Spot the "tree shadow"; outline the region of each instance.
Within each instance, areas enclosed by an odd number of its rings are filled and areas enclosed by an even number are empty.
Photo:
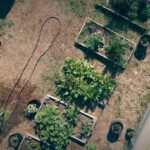
[[[117,32],[123,31],[127,33],[128,29],[129,29],[141,35],[142,33],[143,35],[146,31],[147,30],[143,28],[138,25],[135,24],[128,20],[126,20],[120,16],[113,13],[104,8],[99,6],[100,5],[96,5],[95,8],[97,10],[101,11],[105,16],[108,22],[105,26],[114,31]]]
[[[16,0],[0,0],[0,17],[1,19],[5,19],[12,7],[15,1]]]
[[[119,137],[119,134],[114,134],[111,129],[110,127],[108,134],[107,135],[107,140],[111,143],[113,143],[117,141]]]
[[[141,42],[139,42],[135,52],[134,55],[137,60],[141,61],[145,59],[146,57],[147,51],[147,47],[143,47],[140,43]]]

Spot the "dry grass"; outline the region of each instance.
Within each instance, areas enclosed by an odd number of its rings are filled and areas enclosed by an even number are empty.
[[[12,87],[31,52],[35,44],[41,24],[50,15],[59,17],[62,23],[62,31],[59,37],[50,51],[41,61],[36,70],[32,79],[31,84],[35,84],[37,88],[36,93],[41,99],[48,93],[54,95],[54,80],[59,72],[65,60],[69,58],[80,59],[84,58],[84,54],[74,46],[75,39],[84,21],[87,16],[104,25],[107,25],[110,18],[104,14],[98,11],[97,12],[93,6],[95,1],[91,0],[87,0],[85,6],[84,5],[79,8],[85,7],[82,14],[76,15],[68,3],[67,5],[66,1],[56,0],[58,1],[49,0],[36,1],[38,0],[23,1],[25,2],[20,4],[20,0],[16,0],[15,4],[7,19],[13,21],[15,25],[11,30],[6,30],[7,34],[11,34],[12,38],[7,37],[3,38],[2,52],[0,54],[0,66],[2,71],[0,73],[0,82],[4,83],[6,87]],[[92,137],[90,138],[89,143],[96,146],[98,150],[122,150],[124,145],[124,137],[126,127],[136,128],[140,116],[142,116],[144,110],[141,105],[141,101],[144,95],[148,94],[150,92],[150,88],[149,84],[150,76],[149,72],[150,68],[149,64],[150,62],[150,55],[148,50],[147,58],[143,61],[137,61],[133,56],[126,70],[122,74],[117,73],[116,77],[117,81],[117,87],[111,98],[109,103],[103,111],[98,108],[93,112],[89,112],[98,118],[98,121]],[[111,121],[115,120],[118,119],[122,121],[124,125],[124,131],[118,142],[114,143],[113,144],[107,141],[107,135]],[[34,57],[22,80],[26,80],[38,55],[46,48],[47,42],[51,41],[52,37],[50,30],[47,34],[43,34],[37,53]],[[117,31],[128,38],[137,42],[140,36],[135,32],[130,30],[126,31]],[[89,61],[94,65],[96,70],[103,71],[106,67],[104,64],[96,60]],[[68,146],[68,150],[83,150],[84,148],[79,146],[73,142]],[[46,29],[56,30],[57,28],[56,24],[51,23]],[[14,128],[13,132],[18,131],[17,129],[18,125],[12,125]],[[18,132],[30,131],[24,127]],[[0,145],[6,145],[7,137],[3,139],[4,143]],[[27,126],[27,123],[22,122],[21,125]]]

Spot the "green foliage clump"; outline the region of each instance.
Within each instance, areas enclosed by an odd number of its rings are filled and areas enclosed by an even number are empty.
[[[121,131],[122,128],[120,124],[114,124],[113,127],[113,131],[117,132]]]
[[[87,147],[86,145],[86,150],[96,150],[96,147],[92,145],[88,145]]]
[[[90,122],[86,122],[88,123],[82,123],[82,130],[80,134],[81,139],[82,138],[86,138],[90,136],[93,130],[92,127],[92,123]]]
[[[120,67],[125,67],[123,66],[127,63],[126,62],[124,58],[125,52],[129,46],[128,42],[123,39],[119,38],[114,38],[114,39],[110,41],[109,45],[106,49],[105,47],[106,55],[107,57],[117,65],[122,66]]]
[[[39,144],[37,142],[33,142],[31,145],[31,147],[33,150],[38,148],[39,149],[40,149]]]
[[[38,133],[39,138],[43,141],[45,141],[50,144],[50,146],[56,150],[60,150],[65,149],[69,142],[69,137],[72,133],[72,128],[64,119],[57,107],[55,106],[46,105],[46,107],[41,110],[38,114],[35,120],[35,129]]]
[[[33,115],[35,115],[38,110],[35,105],[31,104],[29,104],[25,110],[25,116],[29,118]]]
[[[94,105],[101,100],[105,98],[107,99],[110,95],[112,92],[115,85],[115,80],[114,80],[111,78],[99,73],[99,72],[94,71],[94,67],[91,65],[85,60],[74,60],[70,59],[72,60],[67,60],[64,65],[62,74],[56,82],[55,84],[56,86],[56,94],[60,96],[62,100],[63,100],[69,103],[73,103],[79,106],[90,106]]]
[[[75,126],[76,124],[79,120],[80,110],[76,107],[72,107],[67,109],[66,110],[64,113],[65,118],[66,118],[71,125]]]
[[[87,48],[93,50],[94,51],[98,51],[98,48],[102,48],[104,46],[105,40],[105,39],[101,37],[103,36],[99,33],[93,33],[91,36],[86,38],[83,43],[86,44]]]
[[[133,0],[135,1],[131,0],[112,0],[110,1],[112,5],[117,11],[125,16],[126,16],[132,20],[133,20],[139,17],[139,19],[144,20],[142,21],[147,21],[150,17],[150,8],[148,4],[148,0]]]
[[[146,109],[148,105],[150,102],[150,94],[145,95],[141,100],[140,103],[143,108]]]
[[[13,20],[12,22],[11,20],[7,22],[5,19],[0,19],[0,36],[4,36],[6,33],[5,32],[5,28],[8,27],[10,28],[14,26]]]

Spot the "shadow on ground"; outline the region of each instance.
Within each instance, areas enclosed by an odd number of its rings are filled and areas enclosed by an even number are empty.
[[[0,0],[0,17],[1,19],[5,19],[7,16],[9,12],[14,4],[15,0]]]

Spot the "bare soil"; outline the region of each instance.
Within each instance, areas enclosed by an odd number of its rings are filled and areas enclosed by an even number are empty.
[[[23,76],[19,85],[10,100],[7,109],[7,113],[3,131],[1,136],[0,147],[1,150],[6,150],[8,143],[8,139],[11,134],[18,132],[24,136],[27,133],[34,133],[33,129],[28,120],[25,119],[23,113],[25,107],[29,100],[36,98],[42,100],[47,93],[54,95],[54,86],[53,81],[59,72],[65,60],[70,58],[79,59],[85,58],[83,52],[78,49],[74,46],[75,39],[84,21],[86,16],[79,18],[77,17],[70,11],[65,12],[63,8],[67,5],[61,5],[57,1],[51,0],[32,0],[28,1],[26,0],[22,3],[18,0],[16,1],[11,11],[7,17],[7,20],[12,20],[14,23],[14,27],[6,31],[6,35],[0,38],[2,42],[2,47],[0,51],[0,107],[4,106],[6,97],[11,90],[14,84],[31,53],[36,43],[40,28],[44,20],[50,16],[58,16],[61,21],[62,25],[61,33],[52,48],[48,53],[41,61],[38,65],[34,73],[31,81],[22,94],[21,100],[12,118],[10,120],[9,118],[12,111],[15,107],[17,102],[16,99],[18,92],[27,80],[36,61],[39,56],[46,48],[56,33],[59,25],[55,22],[49,22],[45,27],[40,39],[40,42],[37,48],[37,51],[31,61]],[[89,62],[95,66],[95,69],[99,71],[106,71],[116,75],[117,85],[115,92],[111,97],[109,103],[103,111],[98,108],[93,112],[88,112],[98,118],[98,120],[92,136],[89,140],[88,144],[92,144],[96,146],[97,150],[122,150],[124,146],[124,137],[126,128],[136,128],[139,120],[143,113],[143,110],[140,104],[142,97],[150,92],[150,88],[149,84],[150,80],[150,72],[149,74],[150,66],[150,49],[148,49],[146,58],[142,61],[138,61],[133,56],[125,71],[120,74],[115,71],[111,72],[112,70],[104,64],[94,59]],[[107,141],[107,136],[111,122],[116,119],[122,121],[124,129],[119,139],[116,143],[111,143]],[[92,13],[88,15],[103,25],[106,23],[105,16],[100,13]],[[138,34],[130,30],[123,33],[126,37],[137,42],[139,38]],[[83,147],[71,141],[66,150],[83,150]],[[89,10],[93,8],[92,0],[88,0],[89,4]],[[50,78],[42,78],[47,76]],[[8,36],[11,33],[12,37]]]

